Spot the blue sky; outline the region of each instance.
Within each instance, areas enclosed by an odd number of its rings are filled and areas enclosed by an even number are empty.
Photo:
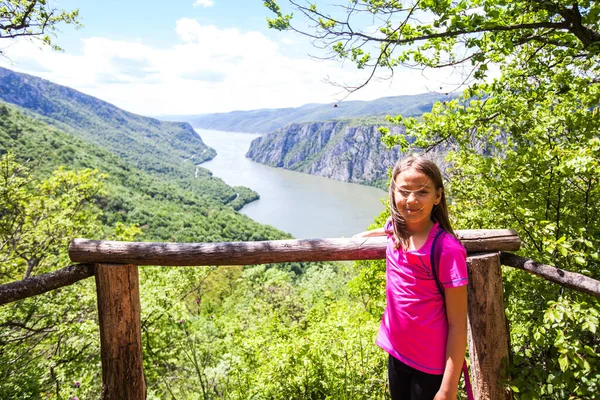
[[[65,9],[79,9],[84,28],[79,32],[66,28],[62,29],[63,33],[69,33],[58,37],[59,42],[67,47],[67,40],[69,50],[78,51],[77,41],[80,37],[95,36],[117,39],[143,40],[158,46],[169,46],[177,42],[178,38],[174,28],[176,21],[183,18],[189,18],[196,19],[201,25],[214,25],[221,28],[235,28],[245,31],[259,31],[273,38],[280,36],[279,32],[268,30],[265,18],[272,13],[258,0],[199,0],[213,6],[194,5],[194,0],[176,0],[167,2],[152,0],[104,0],[100,1],[78,0],[63,0],[54,3]]]
[[[79,8],[83,28],[77,29],[63,25],[54,41],[65,50],[58,53],[29,40],[4,41],[0,44],[7,58],[0,58],[0,66],[35,75],[76,89],[114,104],[129,111],[145,115],[195,114],[264,108],[295,107],[303,104],[336,102],[346,94],[342,90],[324,81],[329,79],[338,83],[353,84],[364,81],[367,71],[357,71],[353,65],[343,65],[336,61],[316,61],[308,55],[319,55],[306,37],[290,32],[278,32],[267,28],[266,17],[271,14],[261,0],[178,0],[169,2],[150,0],[48,0],[55,6],[67,9]],[[437,89],[448,78],[445,72],[424,73],[414,70],[396,70],[393,80],[375,81],[347,99],[352,100],[367,100],[388,96],[421,93]]]

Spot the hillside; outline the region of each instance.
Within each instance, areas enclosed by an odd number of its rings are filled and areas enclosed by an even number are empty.
[[[309,104],[294,108],[268,109],[199,115],[163,116],[163,120],[181,120],[189,122],[194,128],[230,131],[260,133],[269,133],[293,123],[324,121],[334,119],[344,119],[357,117],[394,115],[417,116],[429,111],[436,102],[447,100],[452,97],[444,94],[430,93],[425,94],[387,97],[369,101],[346,101],[338,103],[322,104]]]
[[[0,68],[0,100],[19,106],[33,116],[67,131],[73,135],[104,148],[145,171],[190,176],[195,172],[192,163],[197,164],[215,157],[215,151],[204,144],[189,124],[178,122],[166,122],[134,114],[120,109],[113,105],[64,86],[58,85],[40,78]],[[190,161],[184,166],[186,160]]]
[[[96,169],[108,175],[105,194],[96,199],[101,210],[103,222],[106,227],[111,227],[120,222],[139,225],[142,229],[142,240],[179,241],[197,242],[202,241],[260,240],[290,237],[271,227],[259,224],[236,212],[230,204],[243,190],[232,188],[202,169],[197,178],[182,179],[164,179],[160,176],[143,171],[103,148],[85,141],[57,128],[22,113],[16,107],[0,103],[0,155],[9,151],[34,172],[35,176],[43,178],[62,165],[72,170],[87,168]]]
[[[110,104],[74,90],[42,79],[0,68],[0,155],[10,150],[20,162],[26,162],[33,167],[37,176],[48,176],[52,170],[64,165],[68,169],[94,168],[108,175],[108,195],[98,200],[107,226],[112,226],[118,222],[133,223],[142,227],[145,240],[210,241],[226,240],[252,240],[284,237],[283,233],[269,227],[262,226],[235,211],[258,198],[258,194],[247,188],[239,187],[232,188],[196,164],[214,157],[215,151],[204,144],[188,123],[163,122],[124,111]]]

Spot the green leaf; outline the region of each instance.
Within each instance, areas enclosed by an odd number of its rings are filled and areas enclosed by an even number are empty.
[[[559,355],[559,365],[562,372],[563,372],[567,371],[569,363],[568,355],[566,353]]]

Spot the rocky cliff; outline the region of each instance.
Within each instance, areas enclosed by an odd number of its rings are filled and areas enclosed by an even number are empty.
[[[346,121],[328,121],[324,122],[291,124],[275,132],[258,138],[253,141],[246,156],[255,161],[268,165],[318,175],[343,181],[365,184],[385,188],[388,175],[388,167],[392,167],[401,154],[398,148],[387,149],[381,141],[381,135],[378,130],[379,125],[369,124],[356,124]],[[389,127],[393,134],[404,133],[401,127]]]

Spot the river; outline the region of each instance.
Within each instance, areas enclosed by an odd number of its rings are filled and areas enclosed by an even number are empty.
[[[380,200],[387,196],[385,191],[375,188],[263,165],[244,157],[252,140],[261,135],[196,129],[197,132],[205,143],[217,151],[217,155],[213,160],[200,164],[231,186],[245,186],[254,190],[260,195],[260,199],[243,207],[240,212],[261,223],[271,225],[298,238],[325,238],[348,237],[367,228],[372,222],[374,217],[384,210],[384,206]]]

